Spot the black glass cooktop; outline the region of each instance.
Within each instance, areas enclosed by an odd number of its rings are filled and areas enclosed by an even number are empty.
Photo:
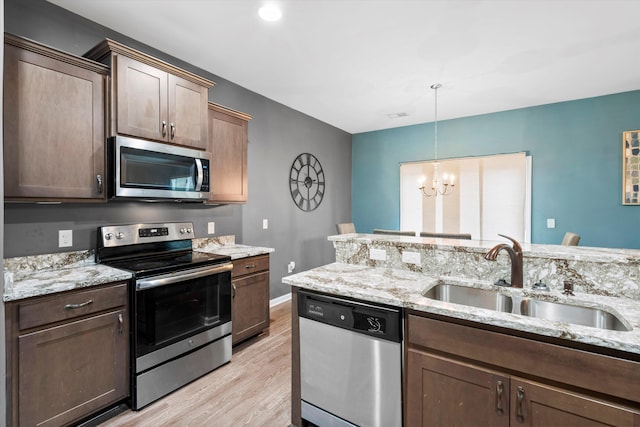
[[[192,251],[175,253],[123,259],[110,261],[103,261],[104,264],[117,268],[133,272],[136,278],[138,278],[189,269],[230,262],[231,258],[228,256]]]

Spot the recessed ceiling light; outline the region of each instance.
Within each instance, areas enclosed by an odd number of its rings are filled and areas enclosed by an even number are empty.
[[[275,5],[271,4],[267,4],[259,9],[258,13],[261,18],[266,21],[271,21],[269,22],[277,21],[281,18],[282,14],[281,10]]]

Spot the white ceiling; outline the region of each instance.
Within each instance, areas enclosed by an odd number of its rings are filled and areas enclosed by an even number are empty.
[[[283,104],[351,133],[355,133],[434,121],[433,83],[443,83],[438,93],[438,120],[454,118],[640,89],[640,1],[634,0],[445,0],[283,0],[271,2],[281,6],[284,17],[277,23],[261,22],[256,10],[266,2],[259,0],[48,0],[53,3]],[[407,113],[406,117],[390,118],[393,113]]]

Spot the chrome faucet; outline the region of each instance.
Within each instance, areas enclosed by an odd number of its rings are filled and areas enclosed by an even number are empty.
[[[511,263],[511,286],[517,288],[523,288],[523,255],[521,245],[514,239],[505,235],[500,234],[498,235],[509,240],[513,243],[513,247],[506,243],[501,243],[493,247],[485,254],[484,258],[491,261],[496,261],[498,255],[501,250],[505,250],[509,255]]]

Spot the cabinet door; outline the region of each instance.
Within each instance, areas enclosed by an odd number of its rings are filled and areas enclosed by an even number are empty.
[[[406,413],[406,426],[509,426],[509,377],[488,370],[409,349],[407,358]]]
[[[211,177],[211,192],[209,201],[214,202],[238,203],[248,201],[247,166],[247,141],[248,122],[227,112],[216,106],[209,106],[209,150],[212,154]]]
[[[116,63],[115,86],[117,109],[116,125],[117,133],[140,137],[155,140],[166,141],[169,133],[167,89],[168,81],[168,74],[156,68],[124,56],[119,55],[114,58]]]
[[[4,162],[5,198],[19,198],[62,199],[67,198],[104,199],[104,192],[101,184],[104,179],[105,99],[105,76],[90,70],[36,53],[5,44],[4,71]]]
[[[208,141],[207,111],[208,89],[185,79],[169,74],[168,79],[169,124],[168,141],[172,143],[199,149],[206,150]]]
[[[109,404],[117,401],[127,396],[128,386],[128,328],[126,310],[113,312],[19,336],[18,341],[20,363],[18,372],[19,390],[19,424],[26,426],[38,425],[47,426],[59,426],[84,417]]]
[[[269,272],[263,272],[248,276],[233,281],[232,331],[232,342],[235,344],[243,340],[259,333],[269,326]]]
[[[536,426],[545,427],[552,426],[575,427],[600,426],[635,426],[640,425],[640,410],[623,407],[576,393],[546,385],[512,377],[511,382],[511,426]]]

